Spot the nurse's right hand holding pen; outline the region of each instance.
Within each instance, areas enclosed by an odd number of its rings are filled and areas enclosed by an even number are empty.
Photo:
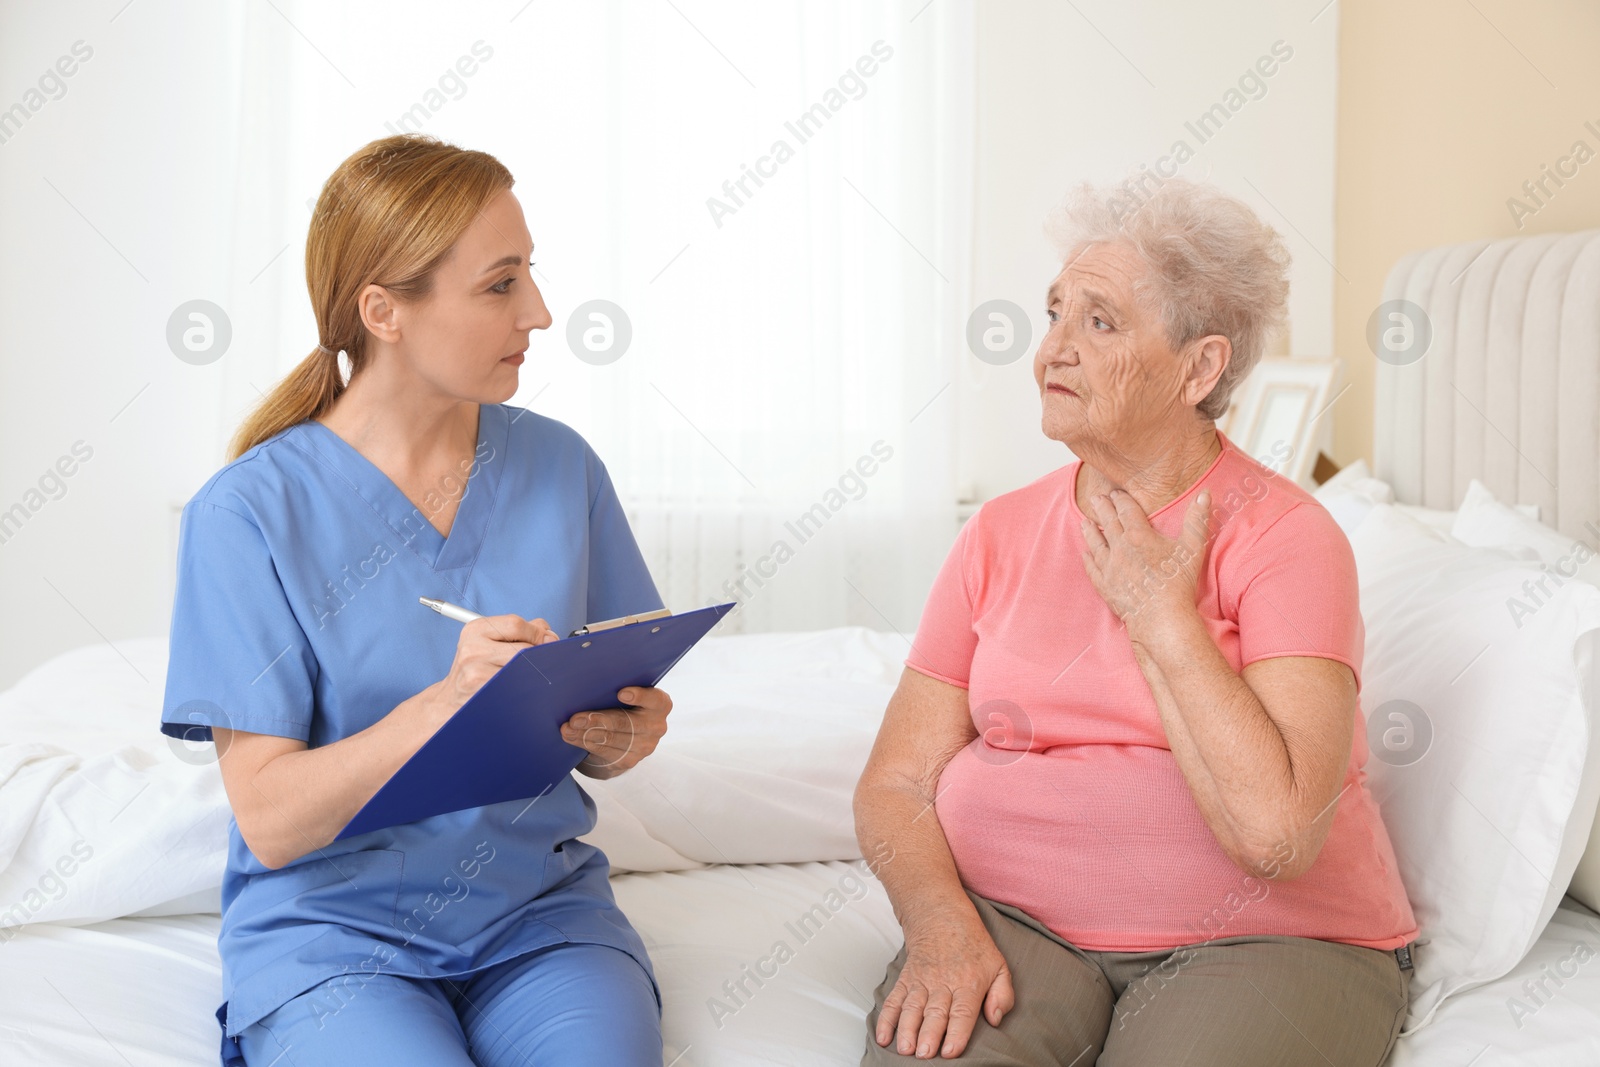
[[[263,866],[275,870],[331,843],[366,802],[482,685],[523,648],[560,639],[544,619],[524,619],[514,614],[472,618],[463,626],[452,665],[446,677],[407,699],[365,729],[334,742],[312,747],[295,738],[212,727],[225,787],[244,843]],[[651,753],[665,733],[671,698],[657,688],[629,687],[618,692],[619,707],[579,712],[562,725],[562,738],[590,753],[577,768],[589,777],[610,778],[622,773]]]

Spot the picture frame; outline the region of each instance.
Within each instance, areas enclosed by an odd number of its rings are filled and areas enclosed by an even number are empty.
[[[1320,433],[1326,429],[1321,420],[1331,403],[1341,364],[1335,359],[1297,358],[1263,359],[1233,394],[1228,412],[1217,423],[1219,429],[1246,454],[1304,486],[1309,486]]]

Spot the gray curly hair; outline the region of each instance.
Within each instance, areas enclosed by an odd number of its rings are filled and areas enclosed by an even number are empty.
[[[1214,420],[1226,413],[1232,392],[1257,364],[1271,338],[1286,321],[1290,255],[1279,234],[1242,201],[1210,185],[1179,178],[1161,180],[1151,192],[1147,186],[1156,176],[1145,174],[1142,186],[1132,181],[1120,187],[1097,187],[1087,182],[1076,189],[1046,221],[1046,231],[1065,260],[1087,243],[1121,243],[1131,248],[1149,269],[1134,289],[1143,306],[1159,315],[1174,350],[1211,333],[1228,337],[1232,348],[1231,360],[1211,392],[1197,407],[1201,414]]]

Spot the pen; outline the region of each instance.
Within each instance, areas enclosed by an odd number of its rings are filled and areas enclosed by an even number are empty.
[[[457,622],[465,623],[485,617],[480,614],[455,604],[436,598],[418,597],[421,604],[440,614]],[[540,644],[559,639],[559,635],[552,630],[547,630]]]
[[[652,611],[588,624],[575,629],[571,636],[585,635],[619,626],[671,616],[670,609],[662,608]],[[448,618],[463,623],[484,617],[478,613],[438,598],[419,597],[419,603]]]
[[[442,615],[455,621],[464,623],[484,617],[466,608],[435,598],[419,597],[421,604]]]

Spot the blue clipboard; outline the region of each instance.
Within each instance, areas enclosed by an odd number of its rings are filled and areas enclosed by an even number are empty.
[[[513,657],[389,778],[334,839],[338,840],[463,809],[540,796],[552,789],[589,754],[561,738],[560,726],[577,712],[618,707],[617,691],[627,686],[652,687],[736,604],[729,602],[675,615],[618,626],[523,649]]]

